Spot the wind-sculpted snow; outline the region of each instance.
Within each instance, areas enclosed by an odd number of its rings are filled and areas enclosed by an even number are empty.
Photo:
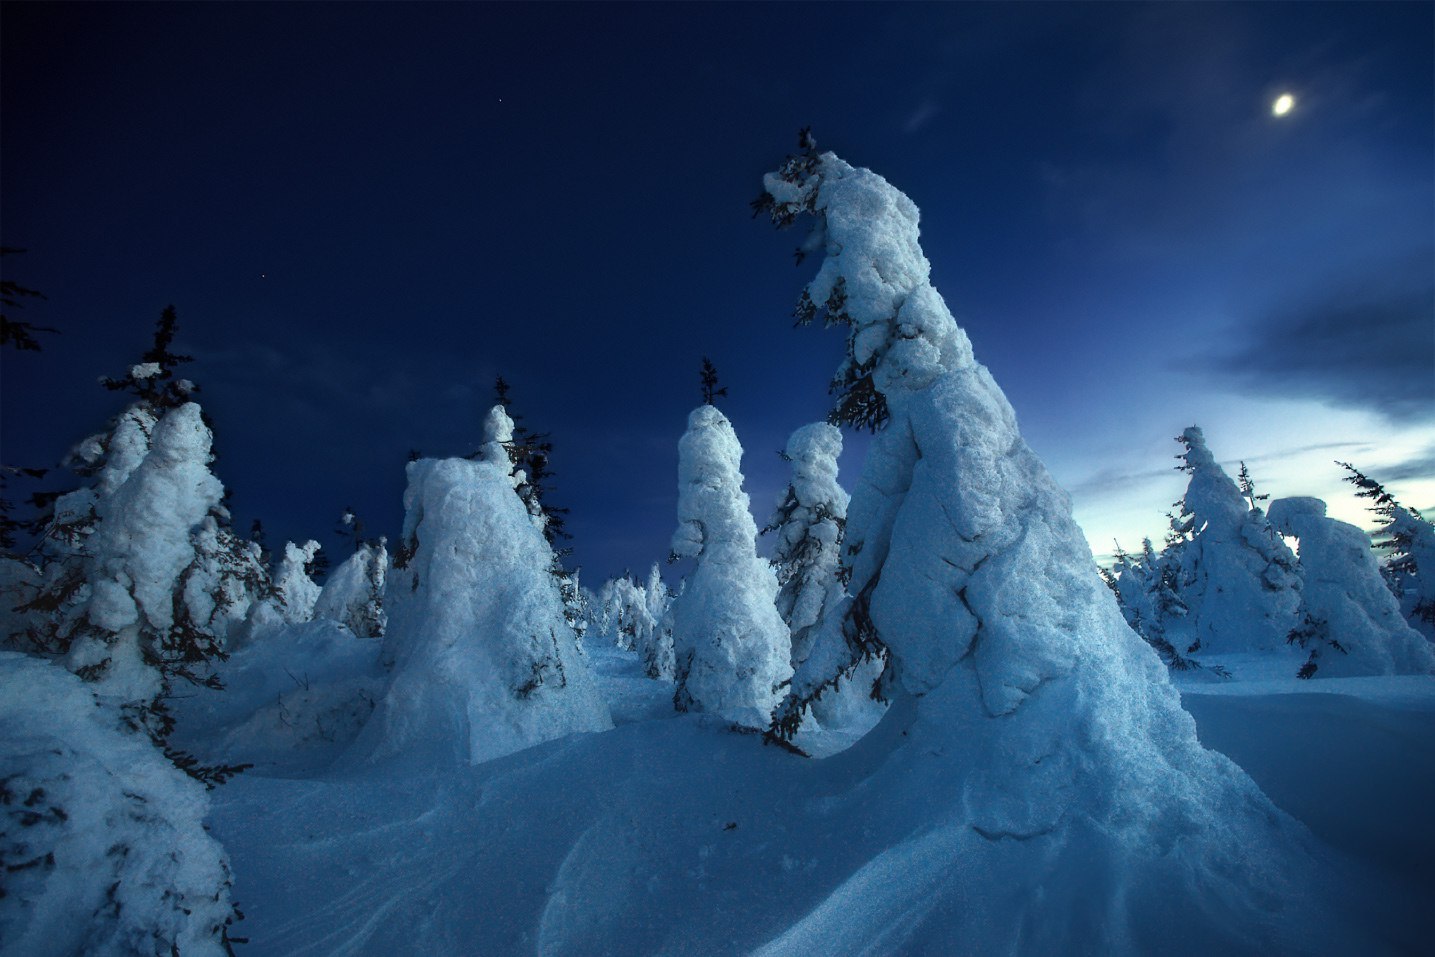
[[[693,410],[679,448],[679,526],[671,540],[674,557],[696,559],[696,566],[673,606],[673,639],[678,685],[676,701],[681,709],[715,713],[751,727],[766,728],[784,682],[791,676],[789,632],[774,604],[779,586],[770,565],[755,554],[756,528],[742,484],[740,465],[742,450],[728,420],[713,406],[705,405]]]
[[[849,326],[847,370],[874,362],[873,382],[891,417],[873,442],[849,510],[847,532],[852,595],[843,629],[826,628],[816,657],[841,665],[876,642],[889,652],[887,688],[894,701],[882,723],[855,749],[872,759],[859,788],[874,817],[914,822],[908,835],[950,833],[950,852],[935,856],[924,905],[952,940],[982,939],[981,952],[1061,949],[1046,929],[1081,926],[1123,949],[1154,950],[1166,932],[1195,949],[1255,949],[1322,921],[1304,908],[1296,887],[1313,865],[1305,836],[1232,763],[1202,748],[1159,659],[1129,628],[1091,566],[1089,548],[1071,516],[1070,502],[1020,437],[1014,412],[933,289],[917,241],[916,207],[877,175],[825,154],[765,180],[778,204],[810,198],[817,225],[805,248],[828,254],[807,294],[817,304],[844,278]],[[1048,883],[1064,886],[1082,875],[1102,901],[1115,894],[1122,907],[1093,908],[1076,892],[1031,905],[1043,922],[989,921],[983,900],[1015,901]],[[835,951],[857,953],[899,949],[923,922],[914,916],[879,936]],[[852,912],[840,890],[829,902],[839,931]],[[807,943],[775,944],[781,952],[802,953]],[[1173,901],[1202,901],[1185,911]],[[849,652],[833,649],[840,634]],[[864,880],[853,896],[871,893]]]
[[[508,471],[508,459],[484,456],[482,461],[424,459],[409,464],[403,544],[409,555],[389,573],[385,605],[390,610],[384,657],[393,663],[393,679],[355,747],[356,754],[376,758],[401,757],[446,763],[488,760],[571,732],[605,730],[612,722],[565,618],[552,567],[552,552],[515,492]]]
[[[209,805],[204,789],[168,763],[143,734],[119,731],[112,711],[98,707],[89,687],[54,664],[6,652],[0,654],[0,858],[5,864],[4,894],[0,896],[0,952],[9,957],[43,957],[78,954],[106,957],[179,954],[216,957],[230,952],[222,939],[233,916],[225,851],[203,828]]]
[[[1435,671],[1435,657],[1428,642],[1404,620],[1398,602],[1382,578],[1368,536],[1357,527],[1326,517],[1326,504],[1317,498],[1278,499],[1270,507],[1271,520],[1282,533],[1298,538],[1303,586],[1303,634],[1313,650],[1314,677],[1395,674],[1428,674]]]

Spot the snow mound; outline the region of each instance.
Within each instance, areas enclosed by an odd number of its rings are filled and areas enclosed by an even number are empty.
[[[209,804],[203,787],[174,768],[143,736],[116,730],[113,711],[97,707],[92,691],[77,678],[48,662],[4,652],[0,656],[0,848],[6,871],[4,893],[0,898],[0,951],[14,957],[77,954],[116,957],[144,954],[222,955],[230,951],[224,939],[235,914],[229,893],[230,877],[225,851],[203,828]]]
[[[1316,498],[1296,497],[1277,500],[1270,507],[1271,521],[1281,532],[1299,539],[1299,562],[1303,583],[1301,636],[1311,645],[1315,676],[1345,676],[1391,674],[1428,674],[1435,670],[1435,656],[1428,642],[1405,621],[1397,600],[1382,577],[1368,536],[1355,526],[1326,517],[1326,503]]]

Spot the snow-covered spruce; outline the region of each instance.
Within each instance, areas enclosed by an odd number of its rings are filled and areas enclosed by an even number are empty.
[[[1138,558],[1126,552],[1117,544],[1113,564],[1109,570],[1102,569],[1103,577],[1116,596],[1118,605],[1131,628],[1151,645],[1166,665],[1174,671],[1187,671],[1201,667],[1196,661],[1185,656],[1167,636],[1168,627],[1179,636],[1189,611],[1179,593],[1178,552],[1157,554],[1149,538],[1144,538],[1142,556]]]
[[[1177,568],[1177,593],[1186,613],[1163,622],[1165,636],[1179,651],[1217,653],[1281,649],[1296,621],[1300,598],[1300,582],[1292,552],[1277,535],[1250,491],[1246,495],[1218,464],[1206,446],[1202,430],[1193,425],[1176,438],[1184,448],[1181,468],[1191,476],[1175,519],[1173,540],[1163,557]]]
[[[374,542],[361,544],[351,556],[330,573],[313,605],[313,618],[332,620],[344,625],[355,635],[362,638],[381,638],[385,632],[388,617],[382,604],[389,561],[385,540],[381,538]]]
[[[230,953],[226,932],[237,915],[230,897],[230,875],[224,850],[203,828],[209,805],[204,788],[170,765],[145,737],[117,730],[111,717],[97,706],[90,687],[52,663],[12,653],[0,653],[0,859],[5,862],[4,894],[0,896],[0,952],[16,955],[82,954],[104,957],[140,955],[200,957]]]
[[[1376,546],[1384,551],[1385,555],[1381,570],[1392,592],[1400,603],[1402,613],[1413,627],[1431,641],[1435,641],[1435,526],[1414,509],[1403,506],[1379,483],[1348,463],[1336,462],[1350,473],[1343,479],[1359,488],[1357,495],[1370,500],[1369,510],[1377,516]]]
[[[1301,671],[1301,677],[1435,673],[1435,657],[1427,641],[1404,621],[1398,603],[1384,582],[1367,535],[1357,527],[1326,517],[1326,503],[1316,498],[1299,497],[1276,500],[1270,507],[1271,520],[1281,533],[1298,539],[1304,588],[1300,619],[1291,639],[1312,651]]]
[[[766,209],[779,224],[810,212],[818,222],[804,249],[827,254],[799,309],[809,313],[825,303],[829,321],[849,326],[848,355],[838,376],[837,422],[886,425],[875,437],[847,515],[847,555],[852,574],[843,655],[820,639],[810,659],[848,665],[875,645],[888,651],[889,713],[864,742],[835,760],[855,784],[849,799],[882,828],[893,862],[905,861],[900,880],[882,879],[882,859],[851,875],[762,952],[772,954],[809,952],[820,940],[825,953],[901,952],[906,941],[979,940],[986,952],[1064,952],[1083,945],[1111,952],[1154,952],[1177,941],[1190,952],[1313,948],[1334,941],[1331,914],[1307,906],[1313,862],[1307,837],[1229,760],[1202,747],[1160,660],[1129,628],[1098,577],[1066,496],[1021,438],[1013,411],[930,283],[913,203],[876,174],[815,150],[807,140],[805,152],[766,177]],[[880,940],[868,936],[871,914],[911,915],[882,923]],[[1085,889],[1048,898],[1053,886]],[[913,887],[920,888],[921,909],[912,909]]]
[[[96,525],[87,542],[84,578],[89,595],[60,626],[68,646],[66,665],[83,676],[95,680],[101,699],[123,706],[146,705],[159,697],[172,673],[189,676],[220,650],[218,637],[206,624],[207,614],[184,600],[185,578],[195,566],[197,555],[193,534],[219,504],[224,489],[209,470],[211,436],[197,405],[190,402],[170,411],[155,425],[148,450],[113,492],[96,500]]]
[[[652,625],[636,634],[636,647],[643,661],[645,674],[653,679],[673,679],[675,671],[674,649],[669,610],[673,600],[673,596],[662,579],[659,565],[655,562],[651,567],[644,591],[645,617]]]
[[[691,413],[679,447],[679,524],[671,542],[673,556],[697,560],[683,593],[674,602],[673,636],[677,683],[675,702],[678,709],[714,713],[736,723],[764,729],[791,673],[788,631],[774,604],[779,586],[770,565],[755,554],[756,531],[740,469],[742,449],[728,419],[712,405],[701,405]]]
[[[836,606],[843,594],[839,551],[850,496],[837,484],[838,458],[842,449],[841,431],[827,423],[814,423],[799,428],[790,437],[782,456],[793,465],[791,482],[779,496],[775,511],[765,530],[777,532],[772,561],[780,584],[776,605],[791,633],[791,664],[795,670],[806,660],[824,611]]]
[[[568,623],[551,569],[553,552],[514,489],[506,453],[496,438],[485,447],[479,461],[425,459],[408,463],[403,558],[390,569],[386,599],[389,621],[384,657],[394,663],[391,682],[355,745],[355,754],[376,759],[401,756],[432,763],[485,761],[574,731],[598,731],[613,725]]]
[[[285,623],[296,623],[312,620],[315,605],[321,593],[321,587],[309,576],[309,570],[321,547],[317,541],[309,540],[300,545],[290,542],[286,543],[283,556],[274,577],[274,586],[280,600],[277,606]]]

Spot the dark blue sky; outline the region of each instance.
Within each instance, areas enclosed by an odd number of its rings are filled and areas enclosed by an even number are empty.
[[[239,525],[261,516],[273,537],[328,537],[341,507],[352,503],[375,530],[397,532],[406,453],[468,453],[499,373],[513,385],[513,409],[554,437],[558,491],[588,583],[665,556],[676,503],[676,443],[698,394],[697,363],[710,354],[724,377],[759,520],[784,477],[776,451],[794,427],[822,416],[841,345],[837,332],[790,329],[789,309],[814,266],[792,267],[798,233],[779,234],[749,218],[747,204],[805,124],[846,160],[879,171],[918,203],[936,284],[1015,405],[1028,440],[1070,490],[1093,545],[1156,531],[1181,482],[1168,468],[1177,430],[1198,421],[1220,459],[1246,458],[1273,493],[1345,496],[1330,458],[1353,458],[1418,506],[1435,504],[1435,191],[1431,4],[1093,5],[663,5],[9,4],[2,6],[0,239],[29,252],[5,258],[5,276],[46,293],[22,318],[61,329],[41,353],[4,353],[0,437],[5,463],[48,464],[118,409],[94,378],[123,372],[145,347],[161,308],[176,305]],[[1269,103],[1287,89],[1298,99],[1290,116],[1273,118]]]

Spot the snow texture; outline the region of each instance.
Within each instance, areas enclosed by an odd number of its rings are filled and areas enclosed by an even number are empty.
[[[1271,520],[1281,533],[1299,539],[1300,567],[1303,580],[1302,634],[1312,647],[1315,677],[1404,674],[1427,674],[1435,672],[1435,657],[1428,642],[1404,620],[1398,602],[1383,580],[1368,536],[1357,527],[1327,517],[1325,502],[1314,498],[1297,497],[1277,500],[1270,505]]]
[[[5,863],[4,895],[0,895],[0,954],[13,957],[83,954],[98,957],[222,955],[230,951],[223,940],[233,916],[227,854],[203,827],[209,804],[203,787],[176,769],[142,735],[117,731],[111,710],[98,708],[90,686],[47,661],[0,652],[0,857]]]
[[[223,690],[198,688],[172,702],[178,727],[171,743],[210,764],[252,763],[259,772],[286,773],[324,768],[351,744],[373,711],[386,681],[379,663],[380,642],[360,640],[338,622],[318,618],[312,622],[273,626],[234,652],[216,668]]]
[[[684,592],[675,600],[673,635],[678,684],[675,700],[680,710],[706,711],[754,728],[766,728],[783,686],[791,675],[789,633],[775,606],[778,584],[770,565],[755,554],[756,531],[740,469],[742,450],[729,421],[715,406],[701,405],[690,414],[687,429],[679,444],[679,524],[672,541],[673,556],[697,560]]]
[[[507,455],[484,455],[481,461],[424,459],[408,464],[404,540],[411,554],[390,572],[386,600],[390,620],[384,655],[394,663],[392,680],[355,747],[355,754],[375,759],[401,756],[441,763],[482,762],[572,732],[605,730],[612,722],[563,613],[550,547],[527,513],[510,480]]]

